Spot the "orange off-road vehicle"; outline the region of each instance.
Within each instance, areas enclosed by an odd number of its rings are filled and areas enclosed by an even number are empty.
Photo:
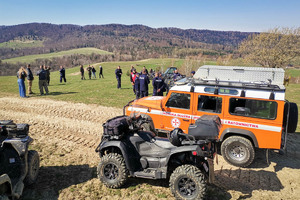
[[[249,165],[253,162],[255,155],[255,148],[274,149],[286,149],[287,133],[295,132],[297,126],[298,116],[298,109],[296,104],[285,100],[285,88],[283,84],[284,76],[284,69],[247,67],[210,66],[201,66],[192,79],[187,79],[180,81],[174,86],[170,90],[166,97],[162,97],[158,96],[148,97],[129,102],[124,108],[124,114],[129,115],[133,112],[140,112],[144,117],[148,119],[149,123],[144,125],[144,129],[159,133],[167,133],[178,127],[188,134],[188,130],[201,115],[218,115],[222,121],[222,128],[219,134],[219,141],[221,145],[221,153],[225,160],[235,166],[245,167]]]

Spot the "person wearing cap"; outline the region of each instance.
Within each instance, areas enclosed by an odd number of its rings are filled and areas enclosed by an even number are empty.
[[[195,71],[192,71],[191,74],[192,79],[195,74]]]

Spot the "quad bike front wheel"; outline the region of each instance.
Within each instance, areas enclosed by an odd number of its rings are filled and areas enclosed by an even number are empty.
[[[128,171],[126,168],[125,160],[124,159],[120,154],[114,153],[110,153],[108,154],[103,156],[101,159],[97,169],[97,173],[98,177],[102,183],[104,183],[107,187],[112,188],[119,188],[124,185],[128,178]]]
[[[178,167],[177,167],[171,175],[170,180],[170,189],[172,193],[175,197],[177,199],[185,199],[194,200],[203,199],[205,195],[206,191],[206,182],[204,174],[195,166],[191,165],[183,165]]]
[[[24,181],[25,185],[30,185],[36,182],[37,176],[38,176],[40,161],[39,155],[37,151],[31,150],[29,151],[28,152],[28,170],[27,175]]]

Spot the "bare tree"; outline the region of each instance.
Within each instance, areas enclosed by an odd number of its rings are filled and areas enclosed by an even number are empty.
[[[267,32],[256,34],[250,35],[247,39],[242,42],[239,48],[240,53],[242,54],[247,61],[252,61],[262,66],[274,68],[283,67],[291,62],[291,60],[300,55],[300,28],[276,28]]]

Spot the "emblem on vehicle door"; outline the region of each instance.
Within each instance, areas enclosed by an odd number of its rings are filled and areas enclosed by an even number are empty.
[[[171,120],[171,124],[174,128],[178,128],[179,127],[181,123],[179,119],[178,118],[174,118]]]

